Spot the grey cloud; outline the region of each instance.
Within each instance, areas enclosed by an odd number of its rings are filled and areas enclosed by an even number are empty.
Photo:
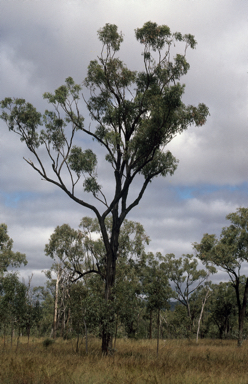
[[[169,25],[172,31],[194,34],[198,42],[197,49],[186,53],[191,67],[189,73],[182,80],[186,85],[184,100],[187,105],[202,102],[209,106],[211,115],[204,127],[191,127],[181,135],[175,138],[168,147],[180,161],[174,176],[154,180],[147,190],[140,204],[130,214],[129,219],[142,222],[151,239],[150,250],[165,253],[174,252],[178,257],[183,253],[192,253],[192,242],[199,241],[204,232],[219,234],[223,226],[228,224],[225,219],[226,214],[235,211],[238,206],[247,206],[247,194],[245,186],[247,182],[247,104],[248,100],[247,85],[247,21],[248,3],[243,0],[219,2],[215,0],[190,1],[180,0],[164,0],[153,2],[145,0],[129,0],[69,1],[65,0],[21,1],[14,0],[1,2],[0,61],[1,81],[0,100],[7,96],[22,97],[34,104],[41,113],[48,105],[41,97],[45,91],[52,91],[63,83],[66,77],[71,76],[79,83],[84,79],[89,61],[96,58],[100,53],[101,46],[97,39],[97,30],[107,22],[117,24],[124,34],[124,41],[120,56],[131,69],[143,69],[140,45],[135,41],[134,30],[148,20]],[[7,222],[10,235],[14,239],[15,249],[27,253],[29,264],[21,273],[26,277],[35,270],[34,282],[44,281],[39,271],[50,267],[49,260],[44,255],[44,246],[55,227],[66,222],[76,228],[81,218],[92,213],[80,207],[55,187],[43,181],[21,158],[32,156],[14,134],[8,132],[4,124],[0,120],[0,222]],[[107,196],[111,196],[113,182],[103,158],[103,151],[93,143],[78,137],[84,148],[89,146],[99,154],[98,174]],[[177,188],[194,187],[193,196],[184,199],[178,193]],[[134,185],[131,198],[136,194],[142,181],[140,177]],[[85,124],[89,125],[86,108],[82,105],[82,113],[86,118]],[[208,192],[208,185],[220,187]],[[218,274],[214,281],[224,278],[224,274]],[[235,186],[233,191],[227,186]],[[93,202],[89,194],[86,198]],[[206,193],[200,193],[206,187]],[[20,199],[14,200],[20,193]]]

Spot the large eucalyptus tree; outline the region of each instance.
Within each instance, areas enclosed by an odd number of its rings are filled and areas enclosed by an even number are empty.
[[[107,24],[97,32],[102,45],[101,55],[89,64],[87,76],[83,83],[83,88],[87,90],[83,95],[90,93],[89,99],[83,98],[94,124],[89,127],[84,127],[84,119],[79,109],[79,102],[82,86],[75,83],[71,77],[67,78],[65,84],[55,90],[54,94],[45,93],[44,97],[53,108],[53,112],[46,110],[43,116],[36,110],[34,106],[23,99],[6,98],[1,102],[2,112],[1,118],[5,120],[9,128],[20,136],[34,156],[35,161],[26,159],[27,163],[46,180],[62,189],[76,203],[93,211],[97,218],[101,229],[106,255],[105,267],[106,271],[105,290],[105,301],[111,300],[111,294],[115,279],[116,267],[116,260],[118,256],[120,228],[127,215],[140,201],[149,183],[157,176],[172,175],[177,167],[177,161],[170,152],[165,150],[166,145],[179,133],[183,132],[190,124],[204,125],[209,109],[203,104],[186,106],[182,101],[185,86],[179,82],[181,77],[187,73],[189,65],[186,59],[186,51],[188,47],[195,48],[196,42],[191,34],[171,33],[169,26],[148,22],[142,27],[135,30],[136,39],[143,45],[143,59],[144,69],[140,71],[130,70],[116,55],[124,36],[118,32],[117,25]],[[112,197],[108,198],[97,177],[97,157],[90,148],[85,150],[75,144],[76,136],[83,140],[91,138],[104,148],[106,155],[106,164],[113,176],[113,190]],[[44,146],[51,164],[52,176],[40,156],[40,146]],[[184,44],[183,52],[172,59],[171,49],[177,41]],[[111,338],[107,331],[103,336],[102,350],[106,353]],[[112,229],[109,236],[104,221],[108,215],[112,216]],[[134,180],[139,175],[144,177],[139,190],[132,188]],[[102,203],[102,210],[97,203],[93,205],[83,192],[91,193],[97,201]],[[78,181],[84,177],[83,188]]]

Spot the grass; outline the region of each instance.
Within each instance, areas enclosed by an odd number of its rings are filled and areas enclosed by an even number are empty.
[[[244,343],[243,347],[237,348],[236,341],[200,340],[197,346],[194,341],[182,340],[175,340],[161,341],[158,359],[156,355],[156,341],[142,340],[137,341],[123,340],[117,340],[117,349],[112,356],[102,356],[100,352],[100,340],[90,338],[88,355],[85,354],[84,345],[80,344],[80,351],[76,355],[76,340],[66,341],[59,339],[54,343],[45,347],[43,343],[44,339],[33,339],[28,346],[26,338],[22,338],[18,348],[14,344],[11,348],[0,343],[0,384],[7,384],[121,384],[208,384],[248,384],[248,344]]]

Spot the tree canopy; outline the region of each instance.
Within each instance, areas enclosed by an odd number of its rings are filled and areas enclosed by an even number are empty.
[[[26,255],[19,252],[15,252],[12,250],[13,244],[13,240],[9,237],[7,227],[7,225],[2,223],[1,225],[0,223],[0,275],[5,272],[6,272],[9,266],[11,266],[15,268],[18,267],[22,264],[26,265],[27,264]]]

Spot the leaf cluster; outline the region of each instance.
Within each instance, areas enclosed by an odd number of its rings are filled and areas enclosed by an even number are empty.
[[[26,265],[27,264],[26,255],[19,252],[13,252],[12,248],[13,246],[13,240],[9,237],[6,224],[0,224],[0,275],[7,271],[8,267],[11,266],[15,268],[19,267],[22,264]]]

